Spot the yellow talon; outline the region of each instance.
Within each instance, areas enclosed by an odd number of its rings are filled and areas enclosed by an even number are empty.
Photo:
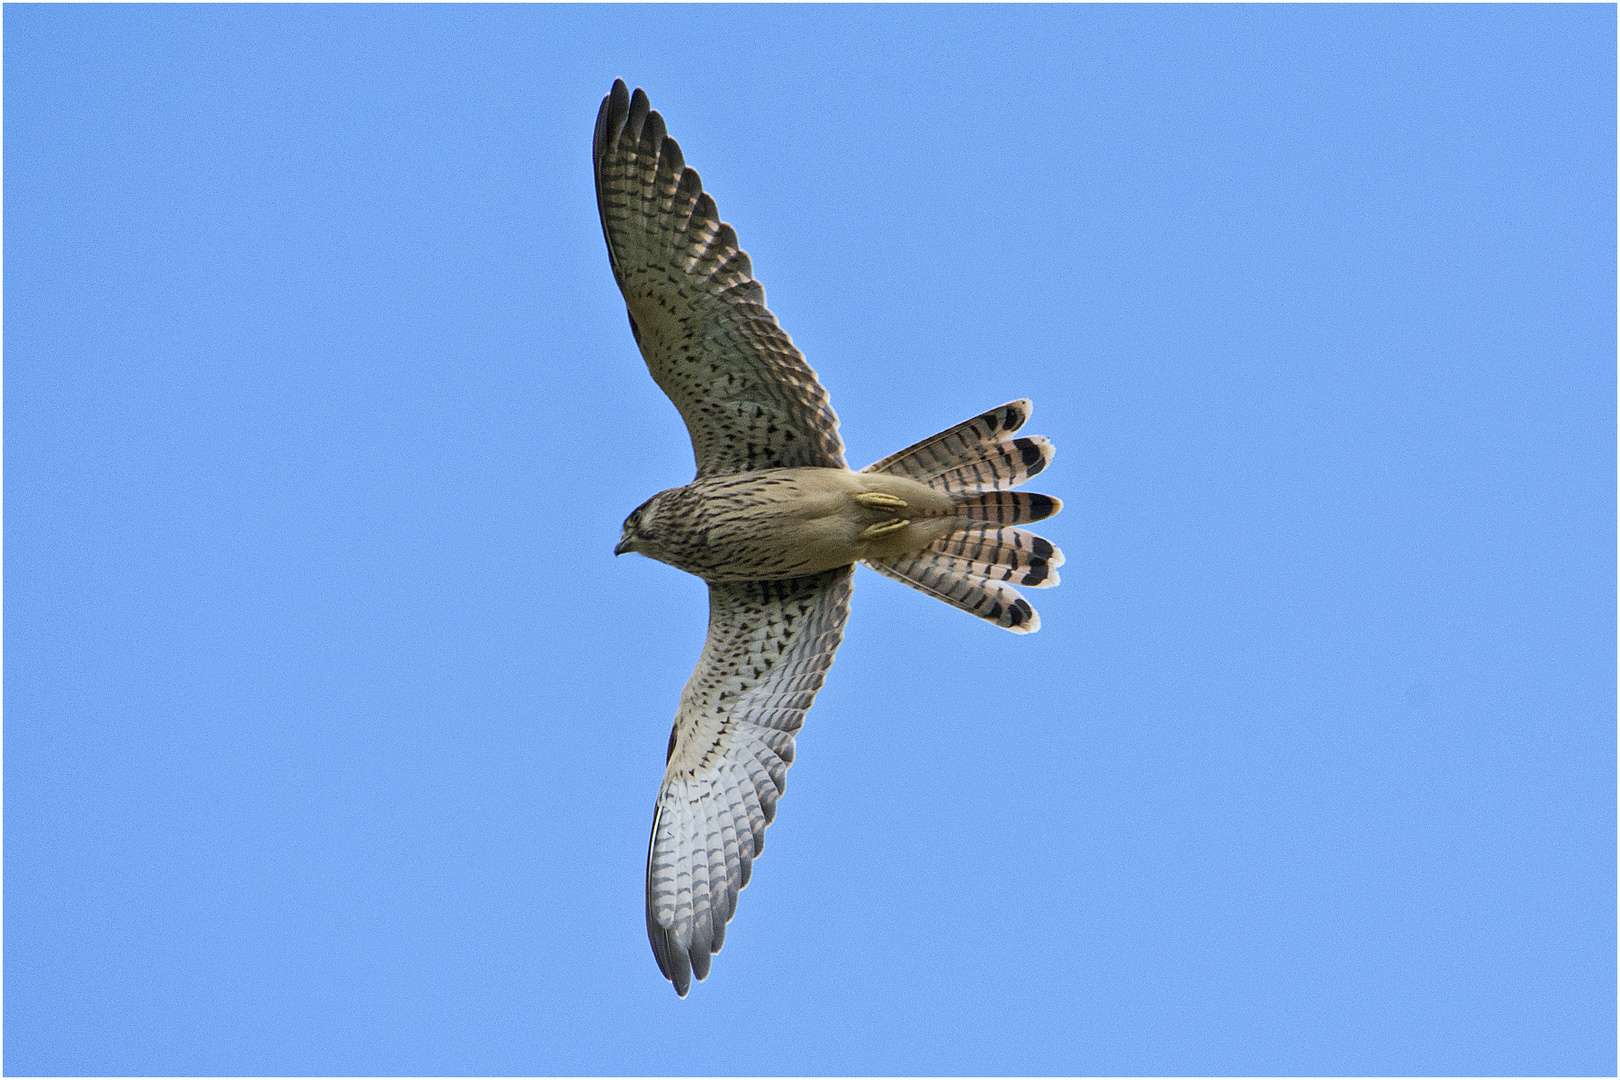
[[[872,525],[863,529],[859,535],[860,540],[872,540],[904,528],[910,524],[909,519],[892,519],[892,520]]]
[[[908,505],[903,499],[890,494],[879,492],[863,492],[852,495],[853,499],[860,505],[875,509],[896,510],[904,510]]]

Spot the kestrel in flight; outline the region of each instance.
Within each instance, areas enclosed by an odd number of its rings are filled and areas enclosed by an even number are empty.
[[[602,102],[592,144],[598,206],[613,273],[626,301],[632,332],[653,378],[680,412],[690,433],[697,469],[693,483],[656,494],[629,515],[614,553],[638,552],[701,577],[710,587],[707,643],[680,698],[655,811],[646,870],[646,924],[659,969],[684,998],[692,977],[705,978],[775,813],[798,732],[842,640],[856,562],[1017,634],[1035,632],[1040,618],[1013,586],[1054,587],[1063,556],[1051,543],[1017,526],[1053,516],[1062,504],[1050,496],[1012,490],[1047,467],[1055,451],[1043,437],[1013,437],[1031,414],[1028,399],[1005,404],[855,472],[846,467],[836,416],[815,374],[768,309],[748,257],[640,88],[632,96],[621,79]]]

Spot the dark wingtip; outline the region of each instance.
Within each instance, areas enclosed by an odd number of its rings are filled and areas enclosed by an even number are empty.
[[[627,87],[622,79],[616,79],[609,93],[603,100],[599,111],[593,144],[594,156],[598,162],[615,145],[629,110],[630,95]]]
[[[684,998],[690,990],[691,986],[692,969],[688,953],[677,945],[671,952],[671,964],[672,970],[670,977],[673,986],[678,996]]]
[[[685,998],[691,989],[692,981],[692,968],[690,961],[689,954],[677,944],[671,943],[673,956],[672,971],[669,976],[673,988],[679,998]]]
[[[649,99],[643,90],[638,86],[630,98],[621,139],[629,139],[632,148],[640,141],[644,125],[651,110]]]
[[[672,940],[672,935],[660,927],[657,932],[661,942],[655,941],[654,946],[655,957],[658,959],[661,972],[671,984],[679,997],[684,998],[690,992],[692,972],[689,954],[676,942]]]

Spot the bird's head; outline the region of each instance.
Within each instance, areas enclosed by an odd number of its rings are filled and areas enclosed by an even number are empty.
[[[615,556],[634,551],[646,554],[650,544],[651,529],[656,515],[657,505],[662,496],[662,492],[647,500],[626,518],[620,539],[614,550]]]

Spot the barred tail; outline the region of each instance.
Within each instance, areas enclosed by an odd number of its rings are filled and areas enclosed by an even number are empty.
[[[866,561],[872,569],[1016,633],[1032,633],[1040,628],[1040,617],[1013,586],[1043,588],[1056,586],[1064,555],[1046,539],[1012,526],[1050,518],[1062,509],[1061,501],[1048,495],[1009,491],[1044,470],[1056,454],[1050,442],[1042,437],[1010,437],[1028,420],[1033,403],[1023,398],[986,413],[887,457],[862,471],[904,476],[955,496],[960,529],[916,553]]]

